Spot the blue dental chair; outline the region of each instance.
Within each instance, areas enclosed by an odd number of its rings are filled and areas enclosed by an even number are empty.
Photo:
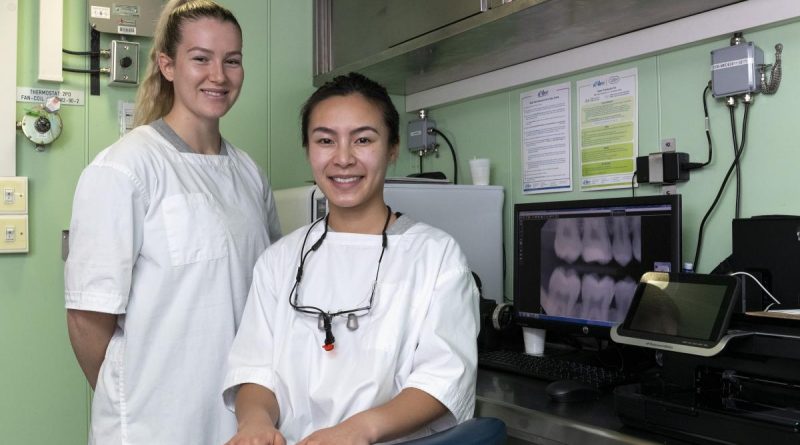
[[[480,417],[471,419],[447,430],[439,432],[423,438],[416,439],[402,443],[402,445],[505,445],[507,437],[505,423],[496,418],[484,417]]]

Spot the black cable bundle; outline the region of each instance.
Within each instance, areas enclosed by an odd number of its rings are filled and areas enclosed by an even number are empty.
[[[701,252],[704,229],[705,224],[719,201],[730,177],[735,168],[737,168],[745,145],[750,102],[745,102],[744,114],[743,118],[741,142],[736,147],[736,139],[735,122],[733,118],[733,108],[731,108],[732,124],[732,129],[734,140],[734,146],[735,156],[711,205],[702,220],[699,230],[696,251],[694,261],[695,270],[698,269]],[[739,198],[738,194],[739,192],[737,189],[737,217],[738,215]]]
[[[452,154],[454,175],[454,179],[453,183],[456,184],[458,183],[458,171],[456,154],[454,148],[452,144],[445,134],[439,130],[435,128],[429,128],[429,132],[435,133],[441,136],[446,142],[450,149]]]

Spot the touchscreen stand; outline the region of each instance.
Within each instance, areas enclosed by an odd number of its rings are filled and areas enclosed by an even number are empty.
[[[730,276],[649,272],[643,275],[636,289],[628,312],[623,322],[611,328],[611,339],[618,343],[712,357],[722,351],[730,339],[752,334],[748,332],[728,332],[727,328],[738,291],[738,280]]]

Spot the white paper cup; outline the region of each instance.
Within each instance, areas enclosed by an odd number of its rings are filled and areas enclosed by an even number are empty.
[[[542,329],[523,327],[523,336],[525,351],[525,353],[533,355],[542,355],[544,352],[546,331]]]
[[[486,158],[477,158],[469,161],[470,168],[473,185],[489,185],[490,181],[490,160]]]

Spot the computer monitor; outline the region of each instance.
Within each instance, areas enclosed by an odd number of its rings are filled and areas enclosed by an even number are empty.
[[[678,272],[681,259],[681,195],[650,196],[516,204],[514,212],[515,257],[513,266],[514,302],[517,323],[523,326],[604,338],[608,338],[611,326],[624,320],[640,278],[647,271]]]

